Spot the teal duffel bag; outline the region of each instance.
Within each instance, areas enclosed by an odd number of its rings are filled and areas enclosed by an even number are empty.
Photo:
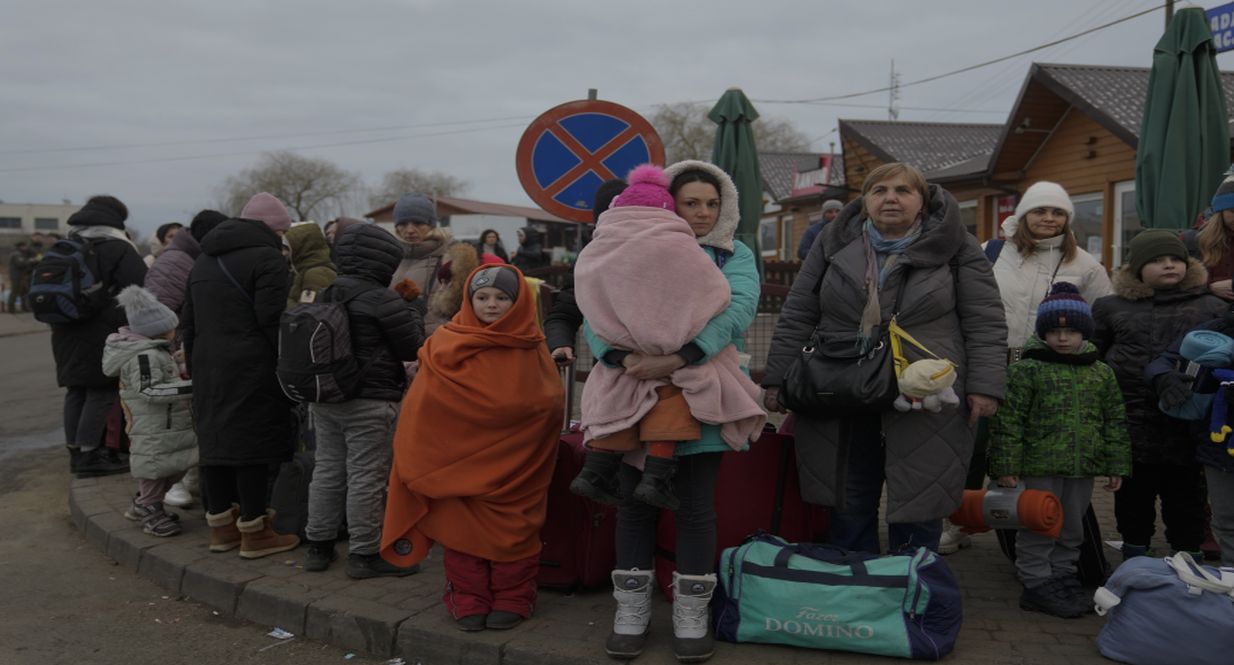
[[[954,577],[942,558],[924,547],[895,556],[880,556],[816,544],[793,544],[770,534],[760,533],[739,547],[723,550],[716,622],[717,638],[732,642],[758,642],[937,661],[952,650],[962,623],[961,595]]]

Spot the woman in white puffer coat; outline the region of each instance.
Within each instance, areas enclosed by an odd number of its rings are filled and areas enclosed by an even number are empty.
[[[1005,311],[1008,333],[1009,360],[1017,359],[1019,351],[1033,333],[1038,306],[1048,293],[1053,283],[1065,281],[1076,285],[1084,299],[1090,303],[1113,292],[1107,271],[1097,258],[1078,247],[1071,223],[1075,210],[1066,191],[1057,183],[1041,181],[1032,185],[1023,195],[1014,215],[1003,222],[1002,227],[1006,240],[994,262],[993,270]]]

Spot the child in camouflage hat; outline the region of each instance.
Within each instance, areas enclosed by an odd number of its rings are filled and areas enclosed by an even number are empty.
[[[1106,491],[1117,491],[1131,467],[1131,445],[1126,427],[1123,397],[1112,368],[1098,360],[1097,348],[1089,340],[1095,330],[1091,310],[1074,285],[1059,281],[1037,310],[1036,335],[1028,340],[1023,359],[1008,368],[1007,399],[992,419],[988,471],[1002,487],[1017,487],[1054,492],[1063,506],[1064,524],[1057,540],[1022,529],[1016,539],[1016,567],[1024,587],[1019,607],[1067,618],[1081,617],[1092,604],[1087,602],[1076,573],[1083,537],[1082,518],[1090,505],[1095,476],[1106,477]]]

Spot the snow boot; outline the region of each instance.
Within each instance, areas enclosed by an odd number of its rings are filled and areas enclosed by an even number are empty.
[[[267,510],[266,514],[248,521],[240,520],[235,524],[241,534],[240,558],[254,559],[293,549],[299,545],[299,536],[293,535],[277,534],[272,528],[273,511]]]
[[[617,476],[624,453],[595,450],[588,450],[585,454],[583,468],[570,484],[569,489],[573,493],[601,503],[616,505],[620,504],[619,485]]]
[[[673,622],[674,630],[673,649],[679,662],[702,662],[710,658],[714,651],[714,643],[711,631],[710,610],[710,603],[717,581],[716,574],[696,575],[683,575],[674,571],[673,576],[674,597],[673,606]]]
[[[240,546],[242,538],[236,524],[240,515],[240,510],[238,504],[233,504],[231,510],[221,513],[206,513],[206,520],[211,529],[208,549],[212,552],[225,552]]]
[[[632,493],[633,497],[644,503],[664,509],[677,511],[679,504],[671,480],[675,473],[677,466],[677,461],[673,458],[647,456],[643,473],[640,481]]]
[[[617,602],[612,631],[606,642],[606,653],[611,657],[618,659],[634,659],[642,653],[646,639],[651,613],[651,601],[654,584],[654,571],[632,570],[612,570],[613,596]]]

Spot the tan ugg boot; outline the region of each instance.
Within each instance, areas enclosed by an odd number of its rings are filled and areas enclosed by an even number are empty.
[[[293,549],[298,546],[300,541],[298,536],[279,534],[272,530],[272,522],[273,512],[268,510],[266,515],[247,521],[241,520],[236,523],[241,536],[240,557],[248,559],[254,559]]]
[[[210,552],[225,552],[235,548],[241,544],[241,534],[236,525],[240,515],[240,507],[234,503],[229,511],[217,514],[211,513],[206,514],[207,523],[211,528],[209,547]]]

